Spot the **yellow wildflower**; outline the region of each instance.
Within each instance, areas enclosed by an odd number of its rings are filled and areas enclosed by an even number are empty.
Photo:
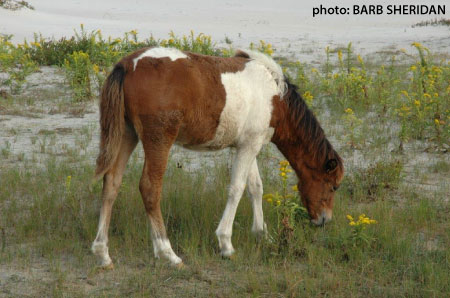
[[[427,93],[424,93],[423,96],[427,98],[431,98],[431,95]]]
[[[341,63],[342,61],[343,55],[341,50],[339,50],[338,53],[338,58]]]
[[[314,98],[312,94],[308,91],[306,91],[303,95],[303,96],[306,101],[310,101]]]
[[[93,66],[93,70],[95,74],[98,74],[99,72],[99,66],[95,64]]]
[[[406,90],[402,90],[401,92],[405,97],[409,97],[408,92]]]
[[[414,103],[418,108],[420,105],[420,101],[419,100],[415,100]]]
[[[434,119],[435,124],[439,126],[440,124],[440,123],[439,119]]]
[[[272,199],[274,197],[273,194],[269,193],[270,194],[266,194],[262,197],[265,199]]]
[[[280,206],[281,205],[281,201],[279,200],[277,200],[276,203],[277,206]]]
[[[410,68],[411,71],[414,71],[418,68],[414,65],[412,65]]]
[[[66,189],[69,189],[71,185],[71,178],[72,178],[70,175],[66,177]]]
[[[360,64],[363,64],[364,63],[362,58],[359,54],[357,57],[357,58]]]
[[[352,109],[351,108],[347,108],[346,110],[345,108],[345,113],[349,114],[353,114],[354,113]]]
[[[290,163],[286,160],[281,161],[279,162],[280,166],[288,166],[289,164]]]
[[[294,191],[298,191],[298,187],[299,186],[295,185],[293,186],[292,187],[293,192]]]
[[[352,226],[368,225],[372,224],[376,224],[378,222],[375,220],[371,219],[364,214],[359,215],[359,216],[357,221],[355,221],[351,215],[348,215],[346,216],[349,221],[349,225]]]

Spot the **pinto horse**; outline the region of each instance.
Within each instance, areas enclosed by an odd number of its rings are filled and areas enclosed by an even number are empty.
[[[151,224],[151,234],[155,256],[169,260],[172,265],[182,264],[182,260],[173,251],[167,235],[160,208],[162,186],[170,149],[174,143],[193,150],[217,150],[234,146],[236,150],[226,207],[216,232],[222,256],[231,256],[234,252],[231,241],[233,221],[240,199],[247,184],[253,207],[253,233],[264,233],[265,225],[263,218],[262,201],[263,188],[257,165],[256,157],[264,143],[273,142],[289,162],[299,178],[298,187],[303,204],[307,209],[313,224],[321,225],[331,220],[334,194],[342,180],[344,171],[342,160],[327,139],[320,125],[299,94],[296,87],[283,74],[280,66],[268,56],[254,51],[238,51],[234,58],[215,57],[180,51],[172,48],[147,48],[135,52],[119,61],[104,83],[100,103],[101,140],[95,179],[103,178],[102,204],[97,235],[91,249],[101,260],[101,265],[108,268],[113,266],[108,250],[108,231],[113,203],[116,198],[126,164],[140,139],[145,153],[145,160],[139,186],[145,208]]]

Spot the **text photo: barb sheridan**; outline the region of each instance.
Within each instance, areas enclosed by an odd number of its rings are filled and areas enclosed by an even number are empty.
[[[389,15],[446,15],[446,5],[354,5],[350,8],[351,7],[343,7],[338,6],[328,7],[321,5],[317,7],[313,7],[313,18],[317,15],[351,15],[349,14],[357,15],[380,15],[384,14]]]

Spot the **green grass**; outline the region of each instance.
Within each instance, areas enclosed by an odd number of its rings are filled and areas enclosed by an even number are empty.
[[[258,243],[251,233],[251,208],[247,197],[242,198],[234,226],[233,242],[237,251],[235,260],[221,260],[214,232],[224,208],[229,170],[222,162],[194,173],[188,173],[171,163],[165,178],[163,206],[163,214],[174,249],[185,261],[187,268],[179,271],[154,260],[148,222],[137,186],[142,166],[134,162],[130,164],[113,211],[110,233],[110,253],[116,264],[116,272],[94,273],[95,259],[88,250],[96,232],[100,200],[101,185],[97,184],[91,193],[87,187],[93,169],[89,164],[81,163],[76,167],[49,160],[43,169],[5,170],[0,175],[1,227],[5,230],[4,246],[0,254],[2,267],[13,264],[24,267],[47,260],[55,267],[49,275],[53,277],[53,287],[44,289],[34,288],[41,294],[64,293],[120,296],[129,293],[146,296],[155,293],[185,295],[260,295],[329,296],[424,297],[442,297],[449,293],[450,228],[448,218],[449,206],[441,198],[419,193],[403,184],[389,194],[402,198],[398,200],[377,200],[361,202],[353,198],[347,187],[337,193],[334,220],[323,228],[312,227],[308,222],[298,222],[288,249],[279,254],[277,244],[266,240]],[[347,239],[351,230],[345,215],[365,213],[377,220],[378,224],[369,226],[366,231],[375,241],[366,246],[355,246]],[[83,288],[73,275],[87,274],[89,280],[103,285],[95,293]],[[265,217],[271,234],[276,224],[276,213],[271,205],[264,203]],[[277,183],[271,175],[265,176],[264,181],[266,191],[277,188]],[[363,177],[356,175],[346,180],[356,185],[363,183]],[[120,286],[110,290],[105,284],[119,282]],[[69,188],[65,183],[68,175],[72,177]],[[389,163],[383,171],[394,171]]]

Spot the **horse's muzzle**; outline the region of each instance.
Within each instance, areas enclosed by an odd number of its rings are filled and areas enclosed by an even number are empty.
[[[316,219],[311,219],[311,221],[314,225],[319,226],[321,226],[330,221],[331,221],[332,217],[332,210],[330,209],[323,209]]]

